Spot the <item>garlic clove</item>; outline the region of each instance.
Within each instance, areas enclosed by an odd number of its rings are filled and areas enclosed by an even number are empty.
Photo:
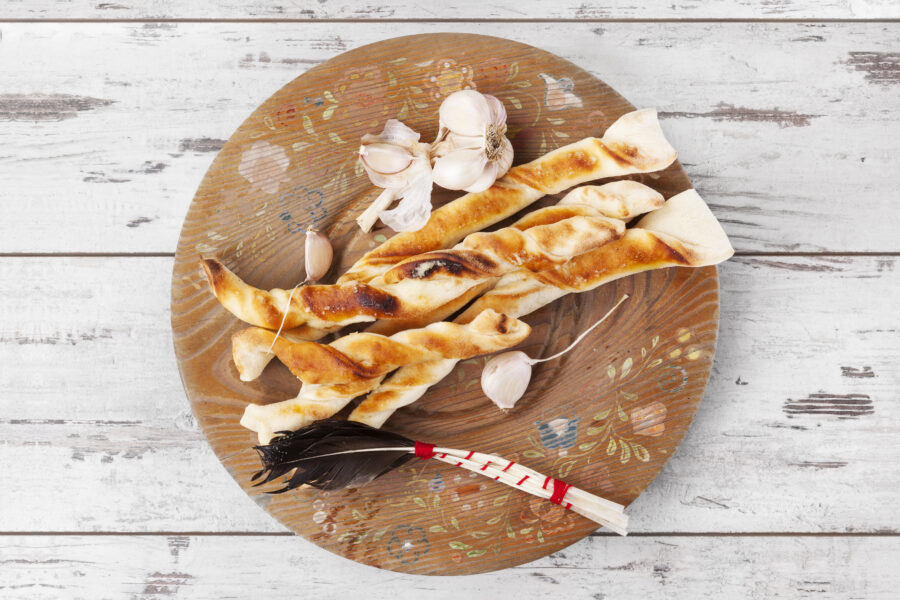
[[[432,174],[434,183],[449,190],[462,190],[473,184],[482,174],[488,161],[484,152],[478,149],[461,149],[450,152],[446,155],[435,160]]]
[[[371,143],[360,146],[359,155],[365,166],[381,174],[385,175],[396,174],[410,166],[414,157],[409,151],[401,147],[387,143]]]
[[[470,193],[478,193],[486,190],[493,185],[497,178],[498,168],[496,162],[487,162],[482,172],[475,181],[463,189]]]
[[[333,257],[333,248],[328,238],[324,235],[310,228],[306,231],[305,248],[305,258],[306,280],[310,282],[316,281],[324,276],[330,268]]]
[[[524,394],[529,384],[532,374],[531,359],[522,351],[511,351],[492,357],[485,365],[481,379],[481,385],[485,395],[489,398],[500,408],[505,410],[513,408],[516,403]]]
[[[485,95],[473,90],[460,90],[449,95],[440,106],[439,113],[440,125],[460,135],[475,136],[483,135],[485,126],[491,121],[492,107]]]
[[[395,208],[390,210],[382,210],[377,214],[383,223],[398,232],[408,232],[417,231],[426,225],[431,215],[431,200],[432,182],[430,174],[426,173],[410,183],[405,190],[401,200]]]
[[[507,113],[503,104],[499,99],[491,95],[484,94],[484,96],[491,110],[491,116],[490,121],[495,124],[505,124],[507,117]]]

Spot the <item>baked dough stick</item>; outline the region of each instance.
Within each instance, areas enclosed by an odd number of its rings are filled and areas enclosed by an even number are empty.
[[[574,258],[566,264],[541,273],[517,272],[503,277],[493,289],[477,300],[455,322],[466,323],[476,311],[492,308],[520,318],[567,294],[588,291],[613,280],[643,271],[674,266],[698,267],[720,263],[733,255],[733,249],[720,225],[698,194],[692,189],[670,198],[664,207],[643,217],[635,228],[629,229],[622,238],[588,253]],[[433,385],[450,373],[457,361],[440,360],[421,363],[402,368],[388,378],[353,411],[349,418],[379,428],[394,411],[417,400]]]
[[[212,290],[225,308],[249,324],[276,330],[283,323],[284,328],[290,330],[304,324],[319,328],[385,319],[421,318],[488,279],[522,268],[544,269],[617,238],[624,232],[625,224],[622,220],[596,216],[575,216],[551,224],[536,226],[526,230],[506,228],[490,233],[472,234],[459,248],[411,265],[390,280],[379,278],[370,282],[351,282],[342,284],[304,286],[293,291],[277,289],[262,291],[247,285],[217,260],[209,259],[202,260]]]
[[[588,138],[552,151],[532,162],[514,167],[485,192],[467,194],[434,211],[426,225],[416,232],[398,233],[362,257],[339,279],[338,283],[372,280],[401,260],[423,253],[452,246],[469,234],[486,228],[514,214],[545,195],[559,193],[571,187],[593,180],[662,170],[675,161],[677,154],[666,139],[659,125],[655,109],[643,109],[623,115],[609,127],[602,138]]]
[[[385,374],[397,366],[414,363],[429,356],[460,360],[495,352],[515,345],[524,340],[530,332],[529,325],[488,309],[464,325],[443,322],[430,325],[426,328],[399,333],[389,338],[373,334],[353,334],[344,337],[327,346],[308,342],[290,350],[296,353],[285,357],[283,347],[279,349],[280,340],[276,342],[276,352],[302,380],[318,382],[341,382],[336,384],[304,383],[297,398],[269,405],[248,405],[241,420],[242,425],[258,433],[260,443],[268,443],[275,432],[293,430],[337,413],[353,398],[374,388]],[[326,357],[326,352],[332,352],[336,360]],[[251,330],[274,336],[266,330]]]
[[[598,186],[589,185],[574,188],[556,205],[529,212],[510,226],[515,229],[524,230],[541,225],[547,225],[575,216],[603,216],[626,221],[664,206],[664,197],[653,189],[634,181],[622,180]],[[368,327],[366,331],[388,335],[407,329],[416,328],[445,319],[460,309],[471,300],[493,286],[497,279],[490,279],[464,293],[426,316],[404,320],[381,320]],[[340,329],[341,325],[334,325],[327,328],[314,328],[304,325],[283,334],[296,339],[318,340],[329,333]]]
[[[604,217],[598,222],[609,226],[607,240],[616,239],[624,230],[624,221],[605,218],[612,216],[627,218],[660,208],[664,203],[663,197],[653,189],[633,181],[619,181],[600,186],[584,186],[571,191],[558,205],[532,211],[507,229],[491,234],[473,234],[452,250],[427,253],[402,262],[378,279],[395,283],[416,274],[419,281],[411,282],[414,289],[428,282],[441,292],[430,292],[428,301],[434,302],[447,297],[456,297],[438,308],[411,319],[384,319],[370,326],[366,331],[388,335],[407,329],[414,329],[448,317],[495,283],[500,275],[524,267],[533,270],[542,270],[587,250],[578,236],[568,239],[564,221],[572,217]],[[253,363],[254,379],[274,356],[270,351],[274,337],[258,332],[243,334],[241,354],[246,355],[250,345],[256,346]],[[340,324],[327,329],[317,329],[301,326],[309,337],[318,337],[329,329],[340,329]],[[282,335],[290,341],[299,342],[296,328]],[[470,276],[477,277],[480,282],[474,285]],[[235,361],[241,369],[236,349]],[[526,236],[522,230],[530,230]]]
[[[489,233],[473,233],[453,249],[428,253],[404,260],[371,282],[352,282],[330,286],[307,286],[293,292],[279,289],[263,291],[246,284],[214,258],[202,260],[211,289],[226,309],[250,324],[276,330],[282,324],[288,331],[306,323],[306,329],[334,330],[348,324],[377,319],[420,319],[484,281],[518,269],[543,270],[618,237],[624,232],[625,222],[618,218],[611,218],[606,212],[628,217],[659,208],[663,203],[662,196],[647,186],[634,182],[614,182],[603,186],[574,189],[559,205],[534,211],[512,226]]]

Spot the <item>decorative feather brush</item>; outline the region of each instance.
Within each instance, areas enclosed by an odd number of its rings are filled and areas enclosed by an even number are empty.
[[[281,493],[306,484],[324,490],[334,490],[364,484],[406,463],[414,457],[439,460],[483,475],[570,509],[625,536],[628,518],[624,513],[624,506],[604,499],[501,457],[477,452],[438,447],[357,422],[332,419],[326,419],[292,432],[280,432],[268,445],[255,446],[264,467],[251,479],[261,485],[285,476],[283,487],[270,493]]]

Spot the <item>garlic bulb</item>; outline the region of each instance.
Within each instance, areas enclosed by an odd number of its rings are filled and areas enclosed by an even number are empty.
[[[322,234],[310,228],[306,231],[305,248],[305,259],[306,281],[311,282],[316,281],[325,275],[330,268],[333,257],[333,248],[328,238]]]
[[[447,189],[480,192],[487,189],[510,168],[513,158],[513,148],[506,136],[506,112],[502,103],[495,97],[472,90],[460,90],[448,96],[439,109],[440,127],[438,137],[431,147],[434,182]]]
[[[512,351],[503,353],[491,358],[485,365],[481,379],[482,388],[486,396],[490,399],[500,408],[506,410],[511,409],[524,394],[532,376],[532,365],[557,358],[574,348],[584,337],[608,318],[629,296],[626,294],[601,318],[581,334],[565,349],[549,357],[541,359],[532,359],[520,351]]]
[[[386,123],[381,134],[368,134],[363,137],[359,152],[360,161],[373,184],[384,189],[381,195],[356,219],[361,228],[368,233],[378,218],[396,231],[415,231],[422,228],[430,217],[432,178],[429,155],[429,145],[419,142],[420,135],[398,120],[390,119]],[[402,199],[394,210],[385,210],[397,198]]]

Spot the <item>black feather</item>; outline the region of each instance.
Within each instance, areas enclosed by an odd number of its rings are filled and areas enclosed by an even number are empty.
[[[281,432],[267,445],[256,446],[263,468],[252,477],[251,481],[261,480],[254,485],[262,485],[285,475],[284,487],[270,493],[281,493],[303,485],[308,485],[324,490],[335,490],[364,484],[404,464],[415,456],[408,450],[377,450],[381,448],[413,448],[416,442],[403,436],[357,422],[332,419],[325,419],[293,432]]]

